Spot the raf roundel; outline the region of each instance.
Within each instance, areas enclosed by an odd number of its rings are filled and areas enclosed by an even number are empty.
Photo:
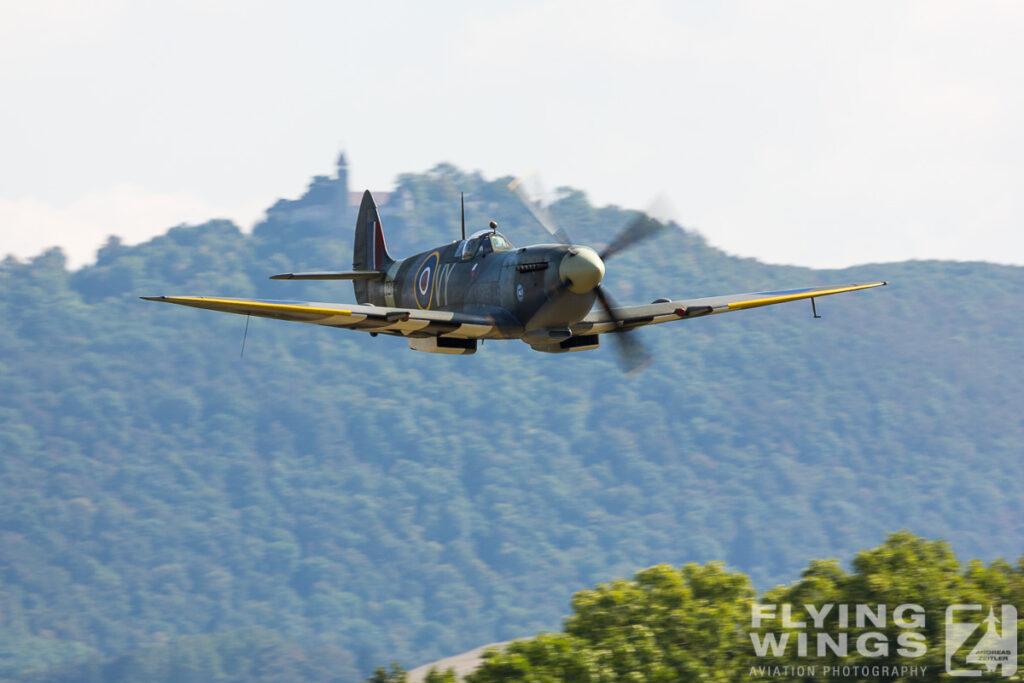
[[[429,254],[421,263],[417,270],[414,281],[414,293],[417,306],[421,309],[429,309],[431,306],[432,292],[437,266],[439,262],[439,252],[435,251]]]
[[[516,297],[519,302],[522,302],[524,299],[524,288],[521,283],[517,285],[516,292]]]

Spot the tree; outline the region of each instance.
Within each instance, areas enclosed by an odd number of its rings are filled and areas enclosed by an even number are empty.
[[[371,676],[365,683],[406,683],[407,679],[407,675],[405,671],[399,664],[392,662],[388,667],[380,666],[376,668]]]
[[[853,674],[853,680],[939,681],[944,675],[944,613],[947,606],[960,603],[991,605],[1015,604],[1024,588],[1024,557],[1017,569],[1000,560],[986,566],[974,560],[964,570],[947,544],[900,532],[890,535],[880,547],[859,553],[853,563],[854,573],[846,574],[835,560],[813,560],[795,584],[766,591],[755,610],[752,589],[746,576],[727,572],[719,564],[651,567],[636,574],[633,580],[619,580],[577,593],[572,600],[573,614],[565,620],[565,633],[546,634],[487,653],[481,667],[465,679],[471,683],[526,682],[682,681],[697,680],[732,681],[759,680],[759,669],[803,670],[799,677],[808,681],[851,680],[851,674],[826,673],[841,668],[883,673]],[[831,643],[845,643],[841,654],[826,646],[820,656],[816,645],[821,634]],[[985,672],[980,680],[998,680],[1002,674]],[[753,614],[764,616],[761,626],[754,628]],[[806,637],[807,652],[801,652],[797,642]],[[840,606],[849,610],[847,617],[840,617]],[[779,645],[778,650],[763,645],[769,642]],[[821,629],[812,619],[820,615]]]

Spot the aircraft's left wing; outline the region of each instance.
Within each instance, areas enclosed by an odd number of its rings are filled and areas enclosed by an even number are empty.
[[[599,334],[636,328],[641,326],[740,310],[866,289],[886,285],[886,281],[872,283],[817,287],[748,293],[675,301],[662,301],[650,304],[615,308],[619,323],[610,318],[606,312],[602,310],[592,312],[579,322],[570,327],[574,335]]]
[[[159,301],[217,311],[323,325],[372,332],[418,337],[442,335],[463,338],[483,338],[495,330],[495,322],[489,316],[442,311],[404,309],[364,305],[188,296],[139,297],[149,301]]]

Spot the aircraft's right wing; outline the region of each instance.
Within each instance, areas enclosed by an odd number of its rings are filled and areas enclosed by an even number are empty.
[[[371,332],[416,337],[444,336],[460,338],[477,339],[486,337],[497,329],[497,323],[491,316],[442,311],[392,308],[366,305],[191,296],[139,297],[151,301],[158,301],[222,312],[263,317]]]
[[[854,291],[886,285],[886,281],[873,283],[803,288],[784,290],[737,294],[686,300],[666,301],[643,305],[619,307],[615,311],[621,323],[617,324],[602,310],[592,312],[570,328],[574,336],[627,330],[642,326],[746,309]]]

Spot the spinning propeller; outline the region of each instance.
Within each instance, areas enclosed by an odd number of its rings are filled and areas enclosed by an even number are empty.
[[[638,373],[653,361],[653,357],[627,325],[627,321],[617,312],[617,308],[608,292],[600,283],[604,273],[604,262],[613,256],[623,252],[658,234],[667,224],[642,213],[625,226],[599,254],[588,247],[575,246],[566,231],[557,225],[546,208],[538,201],[534,201],[523,187],[523,178],[518,178],[509,184],[509,189],[516,194],[540,226],[560,243],[570,247],[570,254],[580,259],[580,266],[560,267],[559,272],[563,287],[580,294],[594,291],[601,307],[616,327],[613,336],[620,364],[629,375]],[[573,277],[575,267],[582,277]]]

